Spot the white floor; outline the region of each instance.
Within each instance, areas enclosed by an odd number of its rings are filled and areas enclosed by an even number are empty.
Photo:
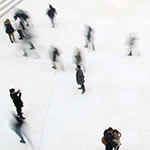
[[[149,138],[150,136],[150,38],[150,0],[53,0],[49,1],[35,0],[25,0],[16,8],[21,8],[26,10],[30,13],[36,37],[35,42],[36,50],[41,55],[40,59],[36,59],[34,53],[29,50],[29,57],[23,57],[23,52],[18,39],[17,43],[11,44],[4,30],[3,21],[7,18],[13,18],[14,9],[0,20],[0,41],[1,45],[0,56],[0,94],[1,98],[0,111],[0,147],[4,150],[31,150],[32,148],[29,143],[21,144],[18,137],[13,132],[10,128],[11,113],[15,108],[9,96],[9,89],[13,87],[22,91],[22,99],[24,103],[23,111],[28,125],[28,133],[36,150],[100,150],[105,148],[101,142],[101,138],[104,130],[110,126],[119,130],[123,134],[121,139],[122,145],[120,150],[147,150],[150,146]],[[84,54],[86,70],[85,75],[86,94],[81,95],[81,91],[78,90],[75,78],[75,72],[73,62],[73,55],[75,47],[81,48]],[[62,53],[62,60],[64,63],[65,71],[58,70],[56,71],[51,68],[51,62],[48,57],[48,51],[51,44],[59,48]],[[96,51],[88,50],[84,48],[84,30],[85,24],[92,26],[95,30],[95,43]],[[137,48],[135,53],[140,52],[141,56],[126,57],[127,51],[126,40],[130,32],[136,32],[138,36]],[[46,10],[50,2],[57,9],[58,13],[56,20],[56,29],[52,28],[49,19],[46,15]],[[18,35],[16,34],[16,40]]]

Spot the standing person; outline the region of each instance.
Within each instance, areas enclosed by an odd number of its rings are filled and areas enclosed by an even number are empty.
[[[19,39],[22,40],[23,38],[23,34],[22,30],[21,21],[18,16],[14,16],[14,21],[15,19],[14,24],[15,28],[17,31],[19,35]]]
[[[86,39],[86,43],[84,47],[89,48],[90,43],[92,45],[92,49],[95,50],[95,48],[93,40],[93,29],[89,26],[87,26],[87,32]]]
[[[119,148],[121,144],[120,139],[122,135],[117,129],[114,129],[113,132],[113,138],[114,136],[113,141],[118,144],[117,145],[115,148],[115,150],[119,150]]]
[[[4,22],[5,30],[8,35],[11,42],[11,43],[15,42],[14,31],[15,31],[12,25],[11,24],[10,20],[8,19],[7,18]]]
[[[57,12],[55,8],[51,5],[49,5],[49,10],[48,8],[47,14],[49,17],[51,21],[53,29],[55,27],[54,20],[56,14],[57,16]]]
[[[106,148],[106,150],[111,150],[117,146],[117,143],[113,141],[114,136],[113,135],[113,129],[110,127],[104,131],[104,138],[106,142],[106,146],[105,144]]]
[[[82,94],[86,93],[85,92],[85,90],[84,81],[85,83],[83,71],[81,70],[81,66],[79,65],[77,65],[76,71],[77,69],[76,76],[76,80],[79,85],[81,85],[81,87],[77,89],[82,89]]]
[[[26,118],[21,115],[23,114],[22,111],[23,103],[21,99],[21,95],[22,95],[21,91],[19,89],[16,93],[15,90],[16,89],[12,88],[8,91],[10,92],[10,97],[11,97],[16,108],[17,114],[21,119],[25,119]]]

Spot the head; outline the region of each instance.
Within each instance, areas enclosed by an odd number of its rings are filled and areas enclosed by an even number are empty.
[[[15,92],[15,90],[16,89],[12,88],[9,90],[10,94]]]
[[[17,20],[17,16],[15,14],[14,19]]]
[[[51,4],[50,3],[49,8],[53,9],[51,8],[53,8]]]
[[[80,64],[79,66],[78,64],[76,69],[78,72],[81,68]]]
[[[109,133],[113,133],[113,128],[111,127],[109,127],[108,130]]]

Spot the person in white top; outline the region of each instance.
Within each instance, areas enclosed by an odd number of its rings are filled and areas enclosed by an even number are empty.
[[[22,40],[24,36],[23,35],[22,29],[21,22],[19,18],[20,17],[14,16],[15,22],[14,20],[14,25],[15,29],[18,33],[19,35],[19,39]]]

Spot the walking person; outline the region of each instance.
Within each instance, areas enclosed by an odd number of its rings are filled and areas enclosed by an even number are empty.
[[[52,61],[52,66],[53,64],[52,68],[55,69],[57,69],[56,63],[59,63],[62,70],[64,70],[64,67],[62,61],[60,59],[60,53],[58,49],[59,48],[57,48],[53,46],[51,46],[51,50],[49,52],[49,57],[50,57]],[[58,57],[59,57],[59,58],[58,59]]]
[[[83,71],[81,70],[81,66],[79,65],[78,64],[76,70],[77,70],[76,74],[76,78],[77,84],[81,85],[81,87],[77,89],[82,89],[82,94],[86,93],[85,92],[85,90],[84,81],[85,83]]]
[[[26,124],[24,120],[16,115],[14,114],[12,114],[14,118],[13,122],[11,122],[11,129],[19,136],[20,140],[21,143],[25,144],[26,142],[24,138],[25,137],[31,145],[33,149],[34,147],[29,137],[28,135],[27,137],[27,134],[25,130],[25,124]]]
[[[24,106],[22,100],[21,101],[21,96],[22,94],[20,90],[16,91],[14,90],[16,89],[12,88],[8,91],[10,92],[10,97],[11,97],[16,108],[17,114],[21,119],[25,119],[25,117],[23,117],[22,108]]]
[[[29,26],[29,22],[28,21],[30,17],[29,16],[27,12],[23,10],[19,9],[18,9],[15,14],[14,16],[20,17],[19,18],[21,21],[21,25],[23,30],[25,30],[25,26]]]
[[[130,34],[129,37],[127,44],[129,47],[129,52],[128,56],[132,56],[133,54],[133,50],[135,46],[135,42],[137,39],[135,35]]]
[[[95,48],[93,40],[93,29],[89,26],[87,26],[87,32],[86,39],[86,43],[84,47],[89,48],[90,44],[91,44],[93,50],[95,50]]]
[[[14,21],[15,19],[14,24],[15,30],[17,31],[19,35],[19,39],[22,40],[23,38],[23,34],[22,30],[21,21],[18,16],[14,16]]]
[[[26,27],[24,31],[23,29],[23,40],[22,45],[23,43],[23,49],[24,53],[23,56],[27,57],[28,56],[27,51],[27,46],[30,45],[30,50],[31,50],[35,49],[35,45],[34,47],[32,40],[33,40],[33,35],[31,26],[27,27]],[[37,56],[39,56],[38,53]]]
[[[74,64],[75,62],[76,66],[78,65],[82,66],[84,73],[86,71],[85,68],[85,66],[83,64],[83,56],[80,49],[79,48],[75,48],[74,60]]]
[[[12,25],[11,24],[10,20],[8,19],[7,18],[4,22],[5,30],[8,35],[11,42],[11,43],[15,42],[15,40],[14,31],[15,31]]]
[[[49,5],[49,10],[48,8],[47,14],[49,17],[51,21],[53,29],[55,26],[54,19],[57,14],[57,12],[55,8],[51,5]]]

